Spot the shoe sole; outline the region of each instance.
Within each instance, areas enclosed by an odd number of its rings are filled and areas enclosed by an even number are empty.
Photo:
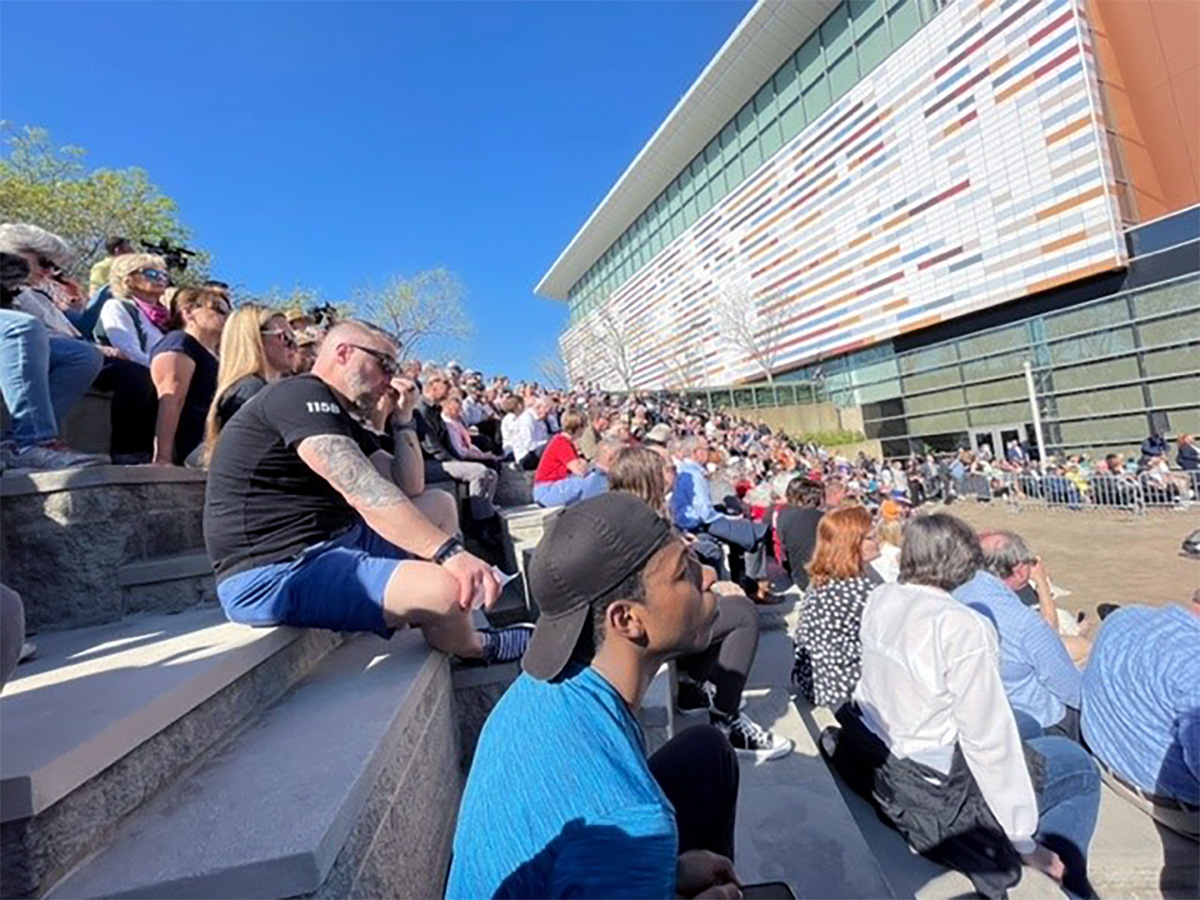
[[[742,757],[754,759],[760,762],[772,761],[791,754],[794,749],[794,744],[789,744],[783,747],[770,750],[755,750],[734,748],[736,754]]]

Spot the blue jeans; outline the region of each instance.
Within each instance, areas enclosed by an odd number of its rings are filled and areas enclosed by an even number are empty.
[[[1034,838],[1059,855],[1065,866],[1064,887],[1083,899],[1096,896],[1087,879],[1087,851],[1096,826],[1100,801],[1100,775],[1096,763],[1082,746],[1064,737],[1046,736],[1031,739],[1025,742],[1044,757],[1045,772],[1037,793],[1040,826]]]
[[[83,341],[63,336],[51,336],[37,318],[19,311],[4,309],[0,311],[0,388],[11,419],[9,431],[3,437],[21,447],[44,443],[58,437],[60,424],[68,412],[85,394],[101,368],[103,356],[98,348]]]
[[[584,498],[584,492],[588,483],[583,476],[570,475],[565,478],[551,482],[535,483],[533,489],[533,497],[536,503],[543,507],[564,507],[572,505]]]

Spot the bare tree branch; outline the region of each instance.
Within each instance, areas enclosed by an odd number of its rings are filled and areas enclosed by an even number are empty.
[[[616,377],[625,391],[633,390],[633,371],[635,360],[631,323],[615,314],[611,308],[606,306],[589,316],[582,333],[585,354],[599,363],[599,369]]]
[[[379,325],[395,334],[404,355],[414,355],[420,345],[436,340],[452,343],[461,342],[470,336],[473,330],[463,305],[464,290],[456,275],[442,267],[417,273],[410,278],[399,275],[393,277],[381,288],[367,287],[356,292],[354,299],[356,307]]]
[[[755,291],[749,281],[739,280],[726,283],[719,288],[713,311],[716,323],[725,340],[758,366],[770,384],[774,379],[774,367],[780,352],[780,343],[787,315],[788,305],[776,303],[777,297]]]

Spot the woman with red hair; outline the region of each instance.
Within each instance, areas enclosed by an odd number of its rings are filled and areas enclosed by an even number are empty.
[[[879,553],[872,534],[872,516],[863,506],[851,506],[827,512],[820,520],[817,531],[817,542],[808,565],[809,587],[801,603],[799,624],[794,635],[795,657],[792,677],[810,703],[835,708],[850,698],[861,672],[860,624],[868,595],[876,584],[867,577],[867,566]]]

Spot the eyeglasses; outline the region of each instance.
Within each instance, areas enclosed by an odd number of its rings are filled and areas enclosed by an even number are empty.
[[[223,317],[227,317],[231,314],[231,310],[229,307],[221,305],[212,305],[205,308],[207,308]]]
[[[60,267],[50,259],[39,255],[37,258],[37,262],[39,266],[54,275],[59,275],[62,271]]]
[[[264,330],[260,332],[264,336],[275,336],[280,338],[285,347],[294,349],[297,345],[294,336],[290,333],[286,331],[276,329],[274,330]]]
[[[374,358],[384,373],[389,377],[393,377],[400,372],[400,365],[396,359],[386,352],[354,344],[348,344],[352,347],[366,353]]]
[[[157,269],[142,269],[137,273],[150,280],[161,282],[169,282],[170,278],[168,273]]]

